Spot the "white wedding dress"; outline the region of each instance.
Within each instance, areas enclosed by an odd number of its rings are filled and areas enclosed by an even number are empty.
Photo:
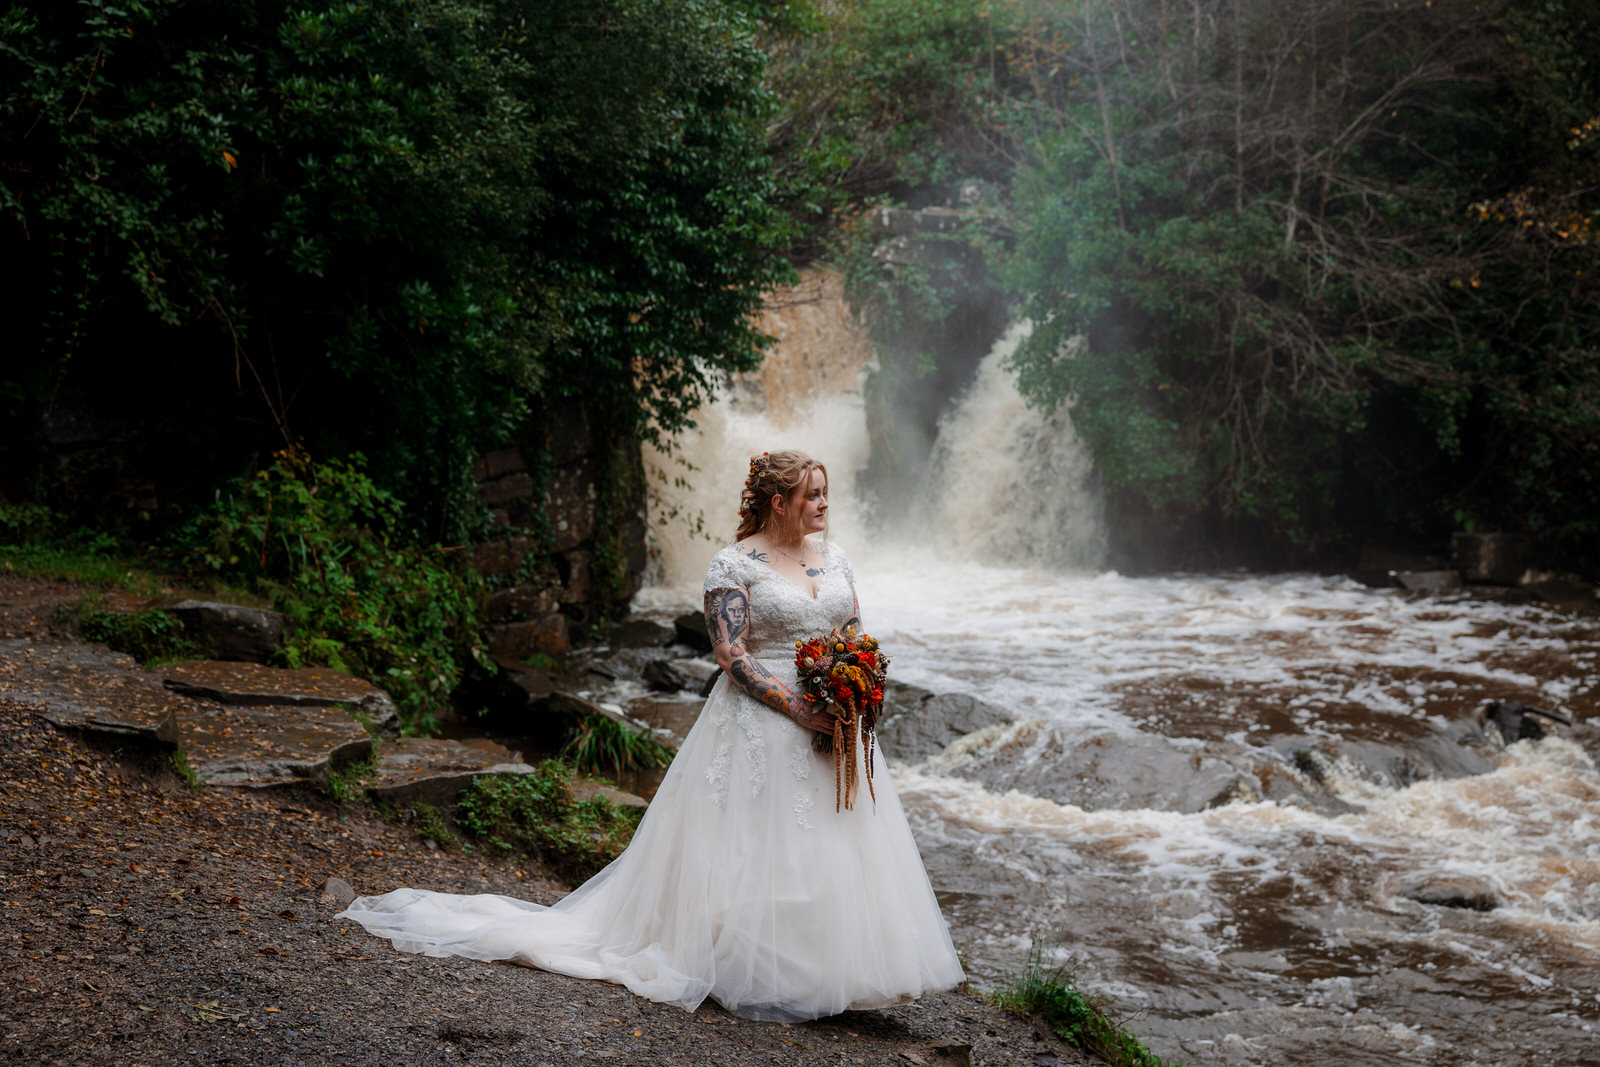
[[[875,804],[862,783],[855,809],[836,812],[834,760],[813,751],[811,732],[738,690],[725,675],[719,678],[626,851],[562,901],[548,908],[500,895],[455,895],[408,888],[356,900],[343,914],[407,952],[514,961],[574,976],[618,982],[641,996],[693,1010],[708,996],[736,1014],[755,1019],[796,1021],[894,1004],[960,983],[963,973],[891,780],[875,754]],[[853,576],[843,552],[829,543],[817,598],[730,546],[713,557],[705,589],[744,588],[751,605],[747,647],[777,678],[790,679],[794,642],[843,624],[853,613]]]

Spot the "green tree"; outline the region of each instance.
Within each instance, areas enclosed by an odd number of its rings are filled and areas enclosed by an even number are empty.
[[[1542,62],[1533,43],[1507,45],[1507,28],[1534,20],[1545,52],[1574,48],[1575,9],[1335,0],[1286,7],[1249,0],[1192,10],[1130,1],[1043,5],[1014,68],[1031,79],[1031,94],[1018,102],[1019,137],[1028,148],[1014,188],[1019,244],[1010,274],[1036,331],[1015,360],[1022,388],[1046,408],[1071,404],[1074,423],[1094,450],[1107,483],[1128,507],[1264,531],[1266,541],[1313,550],[1360,536],[1438,536],[1460,517],[1536,532],[1569,557],[1593,538],[1600,418],[1569,399],[1600,396],[1595,246],[1576,229],[1487,226],[1507,191],[1526,181],[1517,114],[1543,116],[1546,169],[1571,162],[1553,148],[1547,129],[1595,105],[1593,86],[1563,74],[1559,88],[1518,79],[1518,70]]]
[[[0,18],[0,255],[18,270],[3,299],[18,358],[1,373],[12,449],[30,452],[40,472],[65,435],[50,419],[113,407],[141,449],[103,454],[107,466],[192,464],[198,491],[270,448],[305,445],[321,456],[366,452],[375,478],[406,501],[413,534],[456,536],[475,519],[469,464],[480,447],[504,438],[548,407],[582,400],[617,437],[650,437],[684,424],[724,371],[754,366],[763,342],[747,321],[763,290],[783,275],[781,219],[770,206],[763,122],[771,110],[754,20],[738,6],[713,0],[377,0],[295,6],[276,0],[82,0],[10,7]]]

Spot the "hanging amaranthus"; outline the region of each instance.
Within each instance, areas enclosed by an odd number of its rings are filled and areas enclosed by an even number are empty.
[[[816,733],[813,743],[818,752],[834,756],[836,779],[836,811],[853,809],[858,783],[857,752],[861,751],[869,793],[875,802],[872,778],[874,731],[881,708],[889,660],[872,636],[835,628],[827,634],[797,643],[795,662],[804,700],[833,717],[832,733]]]

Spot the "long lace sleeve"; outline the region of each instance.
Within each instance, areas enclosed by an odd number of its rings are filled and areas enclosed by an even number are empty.
[[[753,699],[811,729],[821,731],[832,728],[826,718],[810,711],[793,688],[768,666],[751,654],[746,644],[750,627],[749,579],[743,565],[744,561],[731,549],[724,549],[713,561],[705,581],[705,616],[714,656],[733,684]]]

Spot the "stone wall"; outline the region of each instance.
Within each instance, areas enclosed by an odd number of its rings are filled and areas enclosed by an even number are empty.
[[[620,443],[594,431],[594,420],[581,407],[574,406],[546,417],[539,439],[484,453],[475,468],[479,496],[493,515],[497,535],[473,547],[472,566],[494,586],[488,607],[490,652],[495,659],[523,660],[538,652],[559,658],[569,650],[569,622],[593,623],[623,605],[637,588],[643,572],[644,500],[636,446]]]

